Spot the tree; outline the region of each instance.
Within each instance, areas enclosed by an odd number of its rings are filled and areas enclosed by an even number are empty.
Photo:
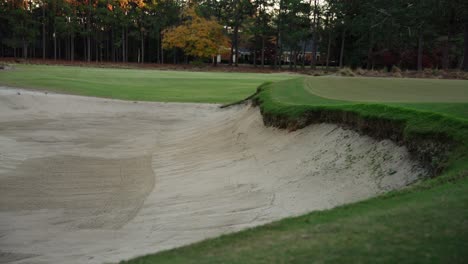
[[[176,47],[182,49],[186,54],[200,58],[207,58],[215,56],[218,54],[223,53],[229,44],[228,38],[224,35],[222,26],[218,22],[213,19],[206,19],[198,15],[195,10],[195,6],[192,6],[184,11],[182,15],[184,20],[182,24],[176,27],[171,28],[162,33],[164,34],[163,47],[166,48]]]
[[[7,33],[2,43],[14,49],[14,55],[16,58],[18,49],[22,49],[22,57],[27,59],[28,55],[28,49],[29,45],[33,43],[37,32],[37,24],[34,19],[33,14],[33,9],[34,7],[30,1],[21,0],[17,0],[13,1],[7,2],[3,4],[6,8],[6,16]]]

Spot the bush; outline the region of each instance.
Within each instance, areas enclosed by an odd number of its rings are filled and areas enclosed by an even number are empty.
[[[311,75],[316,76],[321,76],[324,74],[321,72],[315,72]]]
[[[197,67],[204,67],[205,65],[203,61],[204,60],[198,59],[192,61],[191,60],[190,65]]]
[[[338,73],[339,76],[344,76],[353,77],[357,75],[352,71],[353,70],[347,67],[339,69],[337,73]]]
[[[393,65],[391,69],[391,72],[395,74],[396,73],[400,73],[401,76],[401,72],[402,72],[400,68],[395,65]]]
[[[400,73],[402,72],[392,72],[392,76],[397,78],[401,78],[404,76]]]
[[[461,71],[457,71],[455,75],[456,80],[457,79],[461,79],[468,80],[468,72]]]
[[[367,70],[363,69],[359,67],[360,68],[358,68],[354,71],[359,75],[366,75],[367,74]]]

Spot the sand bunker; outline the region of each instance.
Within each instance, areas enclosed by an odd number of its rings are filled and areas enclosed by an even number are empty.
[[[191,243],[206,238],[270,222],[281,218],[361,200],[394,189],[404,187],[426,173],[416,162],[411,161],[405,148],[397,146],[390,141],[377,141],[331,124],[315,125],[293,132],[264,127],[258,109],[242,106],[220,110],[216,105],[132,102],[45,93],[1,88],[0,96],[0,263],[95,263],[114,262]]]

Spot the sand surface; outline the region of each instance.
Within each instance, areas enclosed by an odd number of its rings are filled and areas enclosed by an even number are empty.
[[[426,173],[419,165],[410,159],[406,149],[386,140],[377,141],[331,124],[318,124],[293,132],[264,127],[258,109],[244,106],[220,110],[217,105],[165,103],[133,102],[63,95],[0,87],[0,263],[109,263],[184,245],[204,239],[262,224],[286,217],[357,201],[397,188],[404,187]]]

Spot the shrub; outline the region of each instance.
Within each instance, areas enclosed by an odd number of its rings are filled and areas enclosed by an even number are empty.
[[[404,76],[400,73],[402,72],[397,72],[399,71],[395,72],[392,72],[392,76],[397,78],[401,78]]]
[[[190,65],[197,67],[201,67],[205,66],[205,65],[202,59],[197,59],[192,61],[191,60]]]
[[[395,74],[396,73],[400,73],[401,76],[401,72],[402,72],[400,68],[395,65],[393,65],[391,69],[391,72]]]
[[[367,74],[367,70],[363,69],[359,67],[354,71],[359,75],[365,75]]]
[[[311,74],[314,76],[320,76],[324,75],[324,72],[320,71],[315,71]]]
[[[350,68],[347,67],[339,69],[337,73],[338,73],[339,76],[345,76],[352,77],[356,76],[354,72]]]

